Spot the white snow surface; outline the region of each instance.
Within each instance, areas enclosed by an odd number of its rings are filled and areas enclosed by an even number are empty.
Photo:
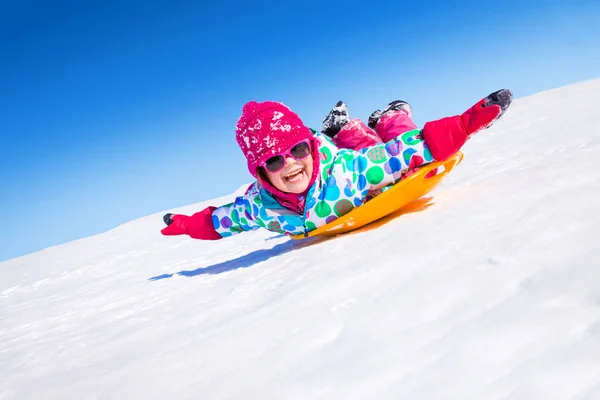
[[[501,121],[472,139],[464,148],[465,158],[419,211],[387,220],[381,225],[331,239],[296,242],[263,230],[213,242],[162,236],[162,213],[135,220],[111,231],[0,263],[0,399],[600,399],[600,78],[517,99]],[[210,204],[220,205],[243,189],[229,196],[169,211],[192,213]]]

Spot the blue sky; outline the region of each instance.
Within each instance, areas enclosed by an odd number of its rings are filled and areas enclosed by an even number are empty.
[[[133,219],[230,193],[251,179],[234,138],[234,127],[244,103],[250,100],[279,100],[291,106],[310,127],[318,128],[323,117],[337,100],[346,100],[352,116],[364,118],[396,98],[411,102],[417,123],[461,112],[491,91],[509,86],[517,97],[600,76],[600,3],[594,0],[554,1],[457,1],[373,2],[267,1],[257,2],[115,1],[95,2],[56,1],[50,2],[23,1],[0,5],[0,207],[4,221],[0,236],[0,261],[105,231]]]

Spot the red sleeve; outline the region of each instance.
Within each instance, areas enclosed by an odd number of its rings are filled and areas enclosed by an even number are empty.
[[[212,220],[212,212],[217,208],[211,206],[192,215],[187,225],[187,232],[189,236],[195,239],[208,240],[218,240],[223,238],[215,229]]]
[[[422,130],[422,134],[426,143],[430,150],[435,160],[439,161],[443,161],[458,151],[465,143],[468,137],[465,127],[460,116],[456,116],[443,118],[435,121],[427,122]]]

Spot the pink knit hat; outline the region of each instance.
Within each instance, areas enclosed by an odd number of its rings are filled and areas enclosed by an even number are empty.
[[[285,105],[281,103],[269,101],[262,102],[250,101],[244,105],[241,115],[236,126],[236,140],[247,160],[249,172],[256,178],[258,166],[272,156],[280,153],[299,142],[306,139],[310,140],[314,139],[311,130],[305,126],[299,117]]]

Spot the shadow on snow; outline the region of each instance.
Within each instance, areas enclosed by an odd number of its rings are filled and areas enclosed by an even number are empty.
[[[194,270],[183,270],[173,274],[165,274],[149,278],[150,281],[154,281],[169,278],[175,275],[190,277],[209,274],[217,274],[242,268],[247,268],[274,257],[305,247],[325,241],[330,238],[320,237],[315,238],[310,238],[300,241],[291,240],[276,245],[270,249],[259,249],[235,259],[216,264],[211,266],[198,268]]]

